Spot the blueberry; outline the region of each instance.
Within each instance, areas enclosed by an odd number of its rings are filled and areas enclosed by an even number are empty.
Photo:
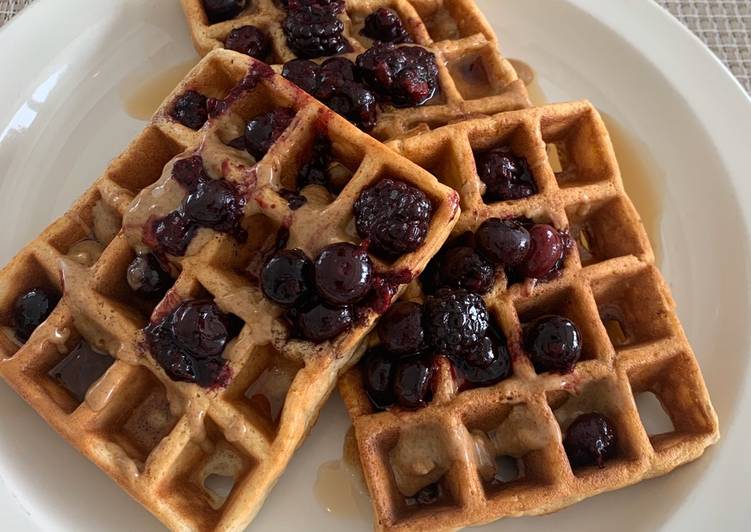
[[[229,20],[234,18],[246,7],[246,0],[203,0],[204,6],[209,22],[213,24]]]
[[[426,405],[430,398],[432,377],[434,373],[434,368],[431,362],[423,357],[418,356],[402,359],[399,363],[394,376],[393,392],[397,402],[402,408],[415,409],[420,408]]]
[[[172,109],[171,116],[180,123],[189,128],[195,130],[199,130],[208,119],[207,97],[193,90],[189,90],[177,98]]]
[[[293,109],[281,108],[277,108],[269,112],[257,116],[246,123],[245,136],[245,143],[247,151],[256,159],[259,160],[263,158],[271,147],[288,127],[292,121],[295,115]]]
[[[296,322],[298,331],[304,339],[317,343],[332,339],[349,329],[353,323],[353,312],[351,308],[347,306],[341,307],[333,307],[326,304],[319,303],[306,310],[304,310],[298,314]]]
[[[261,275],[261,288],[266,297],[278,304],[290,307],[304,303],[311,297],[313,290],[314,269],[311,260],[299,249],[292,250],[281,250],[268,259],[263,268]]]
[[[33,288],[18,297],[14,302],[12,314],[12,319],[15,333],[19,340],[24,342],[27,341],[35,329],[41,325],[50,315],[59,301],[59,296],[51,291],[41,288]]]
[[[372,286],[373,278],[373,265],[368,255],[362,248],[349,243],[338,243],[326,247],[321,252],[315,262],[315,277],[317,290],[321,297],[333,305],[344,305],[356,303],[366,295]]]
[[[526,258],[522,263],[518,271],[527,278],[544,278],[556,270],[559,266],[564,256],[565,246],[559,232],[549,225],[534,225],[529,231],[530,237],[530,250]]]
[[[478,229],[475,236],[478,251],[490,260],[499,265],[506,267],[514,267],[520,265],[528,255],[531,247],[531,240],[529,232],[524,226],[514,220],[502,220],[498,218],[489,218]]]
[[[524,330],[524,346],[538,373],[550,371],[564,373],[571,372],[581,355],[582,347],[582,338],[578,327],[569,319],[554,315],[549,315],[538,318]]]
[[[181,304],[171,315],[170,329],[178,346],[187,351],[196,358],[201,359],[221,355],[229,339],[229,321],[227,316],[221,312],[213,302],[200,300],[196,300]]]
[[[394,371],[396,365],[393,359],[382,349],[377,348],[367,352],[363,360],[363,376],[365,389],[371,402],[379,409],[385,409],[392,405],[395,401],[393,390]]]
[[[425,336],[422,321],[423,312],[421,305],[411,302],[402,301],[394,304],[381,319],[378,326],[378,334],[383,345],[389,352],[397,354],[414,354],[425,348]]]
[[[563,442],[569,461],[573,467],[582,467],[592,465],[596,465],[603,469],[604,462],[617,454],[617,446],[618,438],[615,426],[607,417],[598,413],[589,413],[582,415],[575,419],[567,429]]]
[[[145,254],[136,256],[127,269],[126,279],[131,289],[135,292],[146,297],[163,296],[173,284],[173,280],[167,272],[163,269],[154,255],[150,254]]]

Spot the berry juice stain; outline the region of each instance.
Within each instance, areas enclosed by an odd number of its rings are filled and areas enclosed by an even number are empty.
[[[171,67],[150,77],[145,77],[141,74],[134,74],[124,80],[120,90],[120,94],[125,111],[130,116],[138,120],[149,121],[164,100],[175,88],[178,84],[196,64],[197,59],[191,59],[183,63]]]
[[[612,116],[600,111],[603,120],[609,132],[621,171],[625,189],[640,216],[654,251],[656,264],[660,267],[662,247],[661,223],[663,211],[665,174],[649,146],[637,138],[634,133],[619,123]],[[542,89],[535,71],[531,66],[519,60],[510,59],[520,78],[526,84],[530,99],[535,107],[550,103]]]

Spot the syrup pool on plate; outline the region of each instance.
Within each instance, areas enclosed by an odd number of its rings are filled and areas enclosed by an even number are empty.
[[[150,119],[162,102],[175,88],[178,84],[196,64],[197,59],[193,59],[171,67],[152,77],[134,76],[125,80],[121,89],[121,95],[126,113],[133,118],[146,121]]]
[[[660,266],[662,245],[661,228],[665,176],[648,146],[638,139],[634,133],[619,123],[612,115],[599,111],[608,130],[620,168],[625,189],[637,209],[653,248],[656,264]],[[549,102],[539,83],[535,70],[525,62],[514,59],[510,60],[519,77],[526,84],[530,99],[535,106],[545,105]]]

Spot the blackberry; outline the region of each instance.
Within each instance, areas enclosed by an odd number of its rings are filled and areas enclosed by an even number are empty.
[[[194,191],[200,182],[210,179],[206,173],[203,164],[202,156],[196,155],[187,158],[178,160],[174,163],[172,171],[172,178],[174,179],[189,191]]]
[[[333,9],[329,5],[323,6],[316,3],[308,6],[290,10],[283,24],[283,29],[290,49],[300,58],[308,59],[339,54],[348,49],[348,44],[342,33],[344,29],[344,24],[337,16],[337,10]]]
[[[495,269],[493,265],[470,247],[457,247],[446,251],[440,259],[440,272],[439,277],[441,286],[464,288],[473,292],[482,294],[487,292],[492,288],[495,277]]]
[[[19,296],[14,302],[12,314],[12,319],[15,333],[19,340],[23,342],[27,341],[35,329],[41,325],[50,315],[61,298],[57,294],[42,288],[34,288]]]
[[[480,179],[486,184],[486,191],[482,199],[491,202],[522,199],[536,194],[538,190],[527,161],[524,157],[515,155],[509,147],[498,147],[476,156],[477,168]]]
[[[393,9],[385,8],[380,8],[375,11],[366,17],[362,34],[376,41],[395,43],[411,43],[412,39],[404,27],[402,21],[397,13]]]
[[[271,51],[271,41],[268,35],[260,29],[252,25],[248,25],[233,29],[228,35],[225,41],[225,48],[245,54],[260,60],[265,60],[269,55]]]
[[[439,90],[438,75],[438,68],[434,54],[420,47],[413,46],[407,47],[397,47],[390,43],[380,43],[358,56],[356,61],[364,80],[377,92],[396,107],[412,107],[422,105],[432,98]]]
[[[450,355],[459,355],[477,345],[485,335],[489,325],[489,315],[481,296],[469,292],[463,289],[441,289],[433,296],[428,297],[426,305],[426,316],[425,325],[429,343],[438,353]]]
[[[432,205],[424,193],[420,190],[404,182],[386,178],[362,193],[354,205],[356,228],[361,238],[369,240],[373,251],[387,257],[394,258],[416,250],[423,244],[427,235],[432,214]]]

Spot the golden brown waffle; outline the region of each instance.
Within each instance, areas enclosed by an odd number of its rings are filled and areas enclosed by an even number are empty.
[[[586,101],[512,112],[445,127],[426,135],[392,143],[394,149],[435,174],[441,181],[460,192],[463,212],[453,234],[476,229],[488,217],[510,218],[525,217],[570,231],[577,244],[568,254],[560,277],[547,283],[508,285],[503,272],[485,300],[492,318],[507,337],[512,360],[512,376],[496,385],[458,393],[447,360],[440,358],[432,402],[420,411],[407,411],[397,408],[376,413],[364,390],[360,367],[353,368],[341,379],[339,387],[353,421],[363,469],[374,506],[378,530],[451,530],[507,517],[548,513],[602,492],[613,490],[665,473],[700,456],[719,437],[718,422],[696,360],[675,313],[675,303],[654,262],[654,256],[637,212],[625,192],[609,136],[597,111]],[[522,327],[547,313],[566,316],[579,325],[583,335],[583,356],[572,374],[537,373],[522,348]],[[515,154],[526,156],[539,188],[539,194],[523,200],[484,204],[473,153],[497,146],[510,146]],[[562,434],[579,413],[603,413],[615,423],[619,438],[617,456],[603,467],[572,468],[562,445]],[[634,397],[647,391],[656,395],[675,429],[667,434],[648,434],[641,421]],[[422,486],[438,481],[444,496],[434,505],[420,507],[397,489],[396,470],[404,477],[423,475]],[[511,463],[511,475],[501,478],[495,466]],[[420,301],[422,296],[416,285],[407,292],[407,298]],[[392,459],[405,460],[410,464],[394,466]],[[369,343],[378,343],[375,333]]]
[[[352,60],[371,46],[374,42],[360,33],[366,16],[381,7],[389,7],[399,13],[415,43],[432,51],[437,57],[442,96],[422,107],[403,109],[385,106],[371,135],[383,140],[396,138],[416,129],[422,131],[478,115],[487,115],[530,106],[526,88],[511,65],[498,51],[498,42],[490,25],[472,0],[347,0],[345,11],[341,17],[345,25],[344,34],[353,51],[344,55]],[[269,62],[275,64],[276,71],[281,71],[281,64],[297,58],[287,45],[282,24],[288,12],[274,0],[255,0],[235,19],[215,24],[209,24],[203,5],[203,0],[181,0],[196,49],[202,55],[216,48],[223,48],[225,39],[232,29],[253,24],[268,33],[273,41],[273,52]]]
[[[290,241],[312,253],[332,240],[354,240],[348,229],[352,204],[362,190],[386,174],[417,185],[435,203],[434,218],[424,247],[389,264],[377,262],[380,271],[400,270],[418,273],[447,237],[458,216],[457,195],[414,164],[398,156],[256,61],[220,49],[206,56],[167,100],[153,120],[70,210],[21,251],[0,273],[0,374],[57,431],[169,527],[176,530],[242,530],[249,523],[314,422],[339,373],[354,362],[355,348],[370,329],[377,314],[371,310],[349,331],[322,345],[287,338],[277,311],[264,298],[245,270],[283,223],[290,230]],[[172,289],[161,302],[148,302],[135,296],[126,282],[126,269],[134,257],[133,237],[140,208],[157,209],[165,203],[150,196],[177,159],[200,152],[209,171],[216,165],[228,166],[227,180],[249,176],[248,153],[217,145],[250,117],[278,105],[293,107],[297,117],[262,162],[252,168],[258,177],[256,185],[246,182],[248,202],[244,224],[250,235],[246,244],[207,229],[201,229],[182,259],[169,258],[179,274]],[[227,388],[205,389],[194,384],[173,382],[145,350],[142,327],[188,298],[212,298],[222,310],[243,319],[242,332],[223,351],[232,375]],[[311,142],[315,131],[329,135],[335,157],[353,171],[336,199],[324,195],[292,214],[274,186],[294,173],[302,148]],[[48,373],[69,355],[82,338],[111,359],[109,370],[75,397]],[[15,298],[38,285],[62,294],[61,303],[23,346],[13,338],[11,312]],[[168,118],[175,98],[192,87],[222,98],[230,90],[229,108],[197,133]],[[82,258],[81,241],[89,248],[104,247],[100,257]],[[218,479],[233,485],[228,494],[212,482]],[[244,88],[229,90],[241,81]]]

